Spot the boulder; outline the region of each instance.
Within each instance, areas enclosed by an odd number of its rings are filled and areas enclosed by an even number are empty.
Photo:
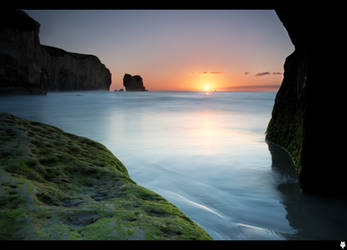
[[[41,123],[25,120],[7,113],[0,113],[0,240],[133,240],[205,240],[212,239],[208,234],[175,206],[164,198],[156,193],[135,183],[130,177],[126,168],[104,145],[87,138],[67,133],[55,127]]]

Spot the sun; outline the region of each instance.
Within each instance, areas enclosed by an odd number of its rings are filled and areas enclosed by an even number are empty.
[[[205,85],[204,88],[206,92],[208,92],[210,87],[207,85]]]

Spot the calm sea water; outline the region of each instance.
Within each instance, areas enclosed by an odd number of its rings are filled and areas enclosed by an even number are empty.
[[[291,162],[286,153],[274,145],[268,145],[264,140],[266,127],[270,119],[276,92],[217,92],[208,94],[200,92],[93,92],[72,92],[50,93],[46,96],[20,96],[0,97],[0,112],[9,112],[24,118],[54,125],[66,131],[98,141],[108,147],[126,166],[132,179],[139,184],[160,194],[175,205],[202,227],[216,240],[272,240],[295,239],[347,239],[345,227],[347,220],[345,214],[347,203],[336,199],[306,195],[301,193],[295,176],[290,169]]]

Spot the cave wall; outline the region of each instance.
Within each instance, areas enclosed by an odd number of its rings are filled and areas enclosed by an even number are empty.
[[[335,74],[342,69],[337,59],[344,47],[337,35],[340,25],[334,18],[327,18],[328,10],[311,8],[307,9],[296,8],[294,9],[276,9],[276,13],[286,29],[295,49],[293,53],[287,57],[284,66],[284,76],[281,87],[277,93],[271,119],[266,132],[266,139],[285,147],[294,158],[301,187],[304,192],[318,194],[346,196],[347,191],[344,179],[344,166],[340,161],[343,155],[341,151],[342,147],[336,144],[344,132],[341,128],[341,103],[339,85],[343,80],[341,75]]]

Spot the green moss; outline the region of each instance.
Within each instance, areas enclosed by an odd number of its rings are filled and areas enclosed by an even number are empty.
[[[273,116],[268,125],[266,132],[266,139],[267,139],[286,148],[292,157],[295,163],[296,169],[299,175],[301,171],[301,160],[302,138],[302,121],[301,117],[302,117],[300,112],[292,113],[288,112],[276,112],[276,116]]]
[[[22,223],[26,215],[25,216],[26,210],[24,209],[1,209],[0,212],[0,239],[5,240],[3,239],[9,240],[20,239],[19,234],[22,228]]]
[[[27,121],[8,114],[0,114],[0,239],[64,239],[68,240],[89,239],[212,239],[209,235],[172,204],[159,195],[138,185],[129,177],[127,169],[106,147],[94,141],[64,132],[57,128],[39,123]]]

